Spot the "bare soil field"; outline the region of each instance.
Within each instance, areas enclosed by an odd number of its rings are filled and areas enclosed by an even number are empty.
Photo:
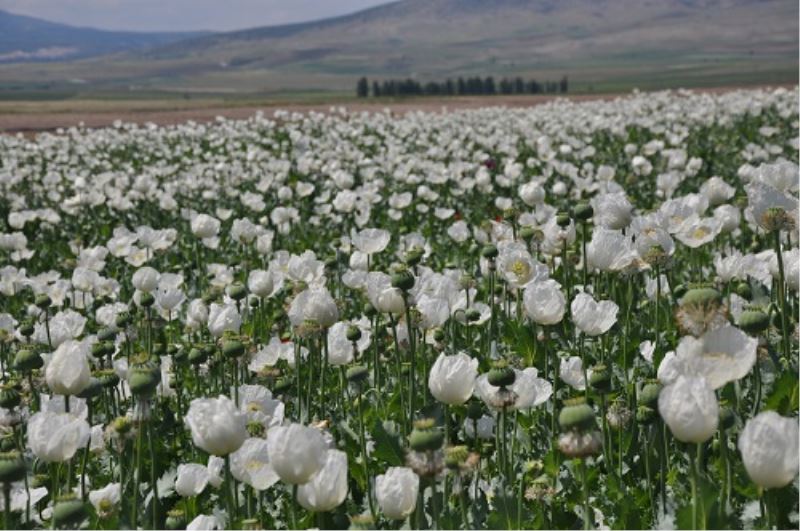
[[[266,101],[258,104],[242,103],[227,104],[217,101],[187,103],[168,101],[99,101],[15,102],[0,102],[0,133],[13,134],[20,133],[30,136],[40,133],[81,125],[88,128],[98,128],[108,126],[119,120],[125,122],[143,124],[171,125],[192,121],[204,123],[213,121],[218,117],[233,119],[244,119],[261,110],[268,115],[279,109],[300,112],[328,112],[333,108],[343,107],[352,112],[381,112],[387,109],[398,114],[417,111],[436,112],[492,106],[529,107],[552,101],[559,98],[580,101],[615,98],[623,94],[609,94],[494,96],[425,97],[394,100],[355,100],[333,101],[329,103],[302,103],[287,101]],[[697,91],[717,93],[732,90],[738,87],[719,87]]]

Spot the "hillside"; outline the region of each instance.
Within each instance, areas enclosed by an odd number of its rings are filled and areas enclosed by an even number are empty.
[[[297,90],[351,90],[356,77],[366,75],[374,78],[409,76],[426,79],[475,74],[549,76],[569,75],[575,86],[589,88],[640,86],[644,88],[665,86],[797,82],[798,3],[793,0],[404,0],[345,16],[314,22],[210,35],[178,41],[143,51],[67,64],[40,66],[0,67],[0,79],[18,83],[45,80],[51,87],[75,77],[98,87],[125,87],[130,90],[238,93]]]
[[[51,61],[82,58],[163,45],[179,40],[201,35],[201,33],[159,33],[107,31],[64,25],[0,10],[0,62]]]

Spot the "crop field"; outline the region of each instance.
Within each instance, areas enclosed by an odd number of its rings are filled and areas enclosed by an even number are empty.
[[[96,129],[74,128],[29,137],[0,135],[0,503],[4,528],[179,529],[798,529],[798,332],[800,257],[798,222],[798,97],[794,87],[701,93],[669,91],[587,101],[555,100],[527,108],[484,107],[435,112],[271,110],[244,118],[167,125],[119,123]]]

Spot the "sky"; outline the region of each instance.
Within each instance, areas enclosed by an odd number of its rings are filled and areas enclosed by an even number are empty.
[[[20,14],[72,25],[93,27],[102,29],[144,31],[183,31],[206,30],[225,31],[260,26],[284,24],[324,18],[345,14],[388,2],[390,0],[0,0],[0,9]]]

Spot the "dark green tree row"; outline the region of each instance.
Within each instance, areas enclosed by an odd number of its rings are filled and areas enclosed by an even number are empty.
[[[491,76],[483,78],[477,76],[466,78],[460,77],[455,80],[449,78],[440,82],[435,81],[421,82],[412,78],[403,79],[373,80],[371,84],[365,76],[357,81],[356,92],[358,97],[402,96],[447,95],[546,94],[563,93],[568,93],[568,80],[567,76],[562,77],[560,81],[545,81],[541,82],[531,79],[526,81],[522,77],[504,78],[498,82]]]

